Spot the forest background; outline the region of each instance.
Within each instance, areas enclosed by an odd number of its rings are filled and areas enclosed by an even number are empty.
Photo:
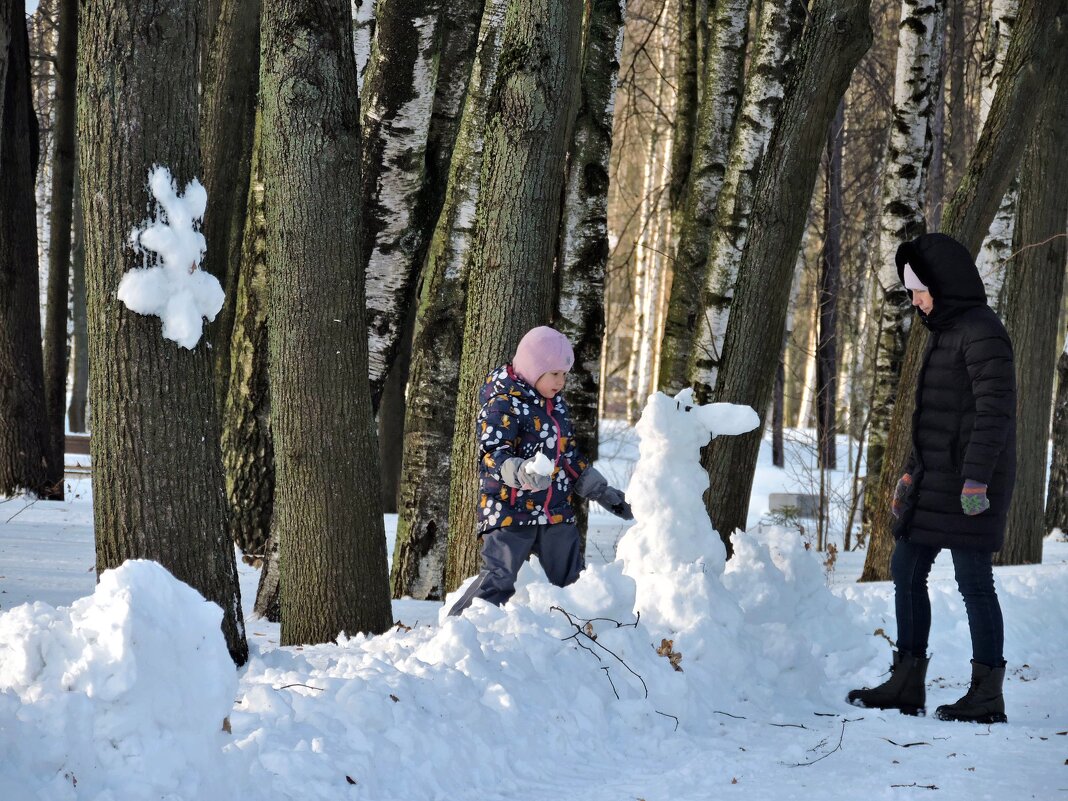
[[[477,569],[474,414],[480,382],[534,324],[554,324],[576,343],[576,364],[567,391],[587,453],[595,457],[600,419],[635,420],[650,392],[694,388],[696,400],[750,404],[774,437],[780,465],[784,430],[811,429],[822,461],[814,479],[821,532],[832,500],[821,476],[835,465],[835,434],[849,434],[852,481],[843,548],[866,547],[865,580],[888,578],[887,506],[909,446],[912,388],[926,333],[913,319],[892,263],[896,245],[925,231],[944,231],[968,245],[1017,347],[1020,463],[1003,564],[1039,563],[1044,534],[1065,525],[1068,470],[1068,356],[1064,356],[1068,146],[1068,3],[1060,0],[812,0],[645,1],[486,0],[295,3],[206,0],[152,8],[122,0],[45,0],[27,18],[23,0],[0,0],[0,389],[0,493],[62,498],[66,431],[90,431],[98,572],[136,556],[154,559],[221,606],[231,657],[247,657],[232,541],[244,557],[263,565],[256,611],[281,622],[282,644],[331,641],[340,631],[384,632],[392,624],[389,597],[440,599]],[[159,321],[129,312],[114,295],[123,273],[151,262],[129,243],[130,232],[158,213],[145,181],[153,165],[167,166],[180,190],[196,177],[208,191],[203,269],[226,289],[224,305],[193,349],[160,337]],[[714,481],[705,505],[723,539],[745,524],[761,431],[713,441],[702,459]],[[381,512],[397,511],[399,531],[389,573]]]

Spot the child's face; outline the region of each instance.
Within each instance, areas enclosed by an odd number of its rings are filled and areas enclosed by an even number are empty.
[[[566,383],[567,371],[554,371],[544,373],[538,380],[535,385],[535,389],[546,399],[550,399],[554,397],[562,391]]]

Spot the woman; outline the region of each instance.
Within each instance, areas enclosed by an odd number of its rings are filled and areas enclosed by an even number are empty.
[[[1006,721],[1002,687],[1005,673],[1003,620],[993,581],[992,555],[1002,547],[1015,473],[1015,378],[1011,340],[998,317],[987,305],[984,287],[972,258],[962,244],[943,234],[927,234],[900,246],[896,255],[897,270],[922,323],[931,331],[918,378],[912,428],[913,450],[895,490],[893,503],[895,546],[892,562],[898,634],[890,678],[876,688],[850,691],[848,701],[856,705],[920,714],[925,711],[925,682],[931,609],[926,580],[938,551],[947,547],[952,554],[956,580],[965,601],[973,650],[971,683],[968,692],[955,703],[937,707],[936,718],[989,723]]]

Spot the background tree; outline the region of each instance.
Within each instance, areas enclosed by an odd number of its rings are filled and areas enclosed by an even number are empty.
[[[86,305],[84,229],[81,202],[80,178],[76,167],[75,171],[72,210],[73,224],[71,254],[71,315],[72,325],[71,348],[71,397],[68,412],[68,424],[72,432],[87,432],[88,367],[88,323]]]
[[[449,166],[448,186],[419,284],[417,314],[413,336],[404,437],[404,451],[398,500],[399,518],[391,575],[393,597],[443,600],[445,596],[445,571],[449,524],[449,484],[441,478],[450,475],[455,416],[463,342],[463,320],[468,296],[467,277],[468,255],[474,238],[474,215],[482,185],[482,167],[490,91],[496,82],[504,23],[509,0],[491,0],[485,4],[460,124]]]
[[[475,218],[475,236],[468,259],[470,276],[455,427],[465,435],[455,437],[452,455],[446,588],[452,590],[478,569],[478,542],[475,535],[478,507],[477,474],[479,459],[477,439],[470,435],[479,408],[478,393],[489,370],[510,358],[523,333],[550,318],[552,267],[560,216],[564,164],[577,97],[583,6],[566,0],[511,0],[505,19],[499,66],[489,101],[480,195]]]
[[[1045,508],[1045,530],[1050,531],[1057,529],[1068,532],[1068,446],[1068,385],[1068,338],[1057,360],[1056,371],[1057,389],[1053,409],[1052,440],[1053,444]]]
[[[114,297],[121,275],[128,269],[141,266],[141,258],[129,246],[129,231],[143,222],[147,204],[145,175],[153,164],[167,165],[179,186],[188,183],[200,169],[197,141],[197,2],[177,2],[154,8],[119,0],[83,5],[79,33],[78,134],[83,178],[81,186],[86,232],[86,263],[91,365],[90,390],[94,419],[92,442],[97,571],[118,566],[130,558],[152,558],[224,610],[223,629],[232,658],[240,665],[247,655],[233,547],[226,531],[226,510],[210,350],[203,345],[189,351],[160,336],[160,320],[130,312]]]
[[[675,250],[671,287],[661,347],[659,389],[674,395],[687,385],[687,370],[706,278],[710,234],[723,181],[742,89],[749,18],[749,0],[722,0],[715,4],[701,86],[702,95],[697,118],[692,160],[679,216],[678,244]]]
[[[779,121],[772,135],[756,187],[751,229],[739,267],[739,277],[724,342],[724,358],[715,389],[715,400],[750,404],[763,417],[770,401],[787,309],[790,281],[828,128],[857,63],[872,41],[868,0],[848,2],[814,2],[798,47],[796,67],[786,89]],[[737,528],[745,528],[751,488],[762,430],[744,436],[716,438],[706,450],[704,462],[712,481],[705,505],[731,553],[729,535]],[[730,474],[735,480],[721,480]]]
[[[942,232],[954,237],[973,253],[977,251],[1023,155],[1024,133],[1029,131],[1037,115],[1039,90],[1049,79],[1055,54],[1068,45],[1068,1],[1042,2],[1023,0],[1015,31],[986,123],[960,183],[943,214]],[[893,491],[912,445],[911,424],[914,410],[916,380],[926,339],[926,328],[914,327],[909,338],[898,384],[898,401],[894,407],[876,498],[877,509],[889,510]],[[889,514],[875,514],[861,581],[887,580],[893,544]]]
[[[329,642],[343,632],[382,632],[391,625],[386,552],[378,483],[378,455],[369,395],[363,275],[358,268],[361,217],[349,196],[360,183],[360,137],[357,79],[349,4],[340,0],[314,5],[289,0],[266,7],[261,20],[262,131],[270,321],[269,333],[271,414],[276,473],[274,516],[282,561],[281,634],[282,644]]]
[[[51,198],[50,235],[48,253],[48,299],[44,346],[45,397],[48,437],[49,497],[62,500],[64,493],[64,421],[68,368],[68,299],[70,287],[70,269],[75,159],[75,130],[78,4],[76,0],[60,0],[58,7],[58,43],[56,55],[56,85]]]
[[[21,489],[46,497],[52,491],[48,466],[47,418],[44,413],[43,361],[40,340],[40,318],[37,287],[37,253],[34,184],[38,155],[37,121],[30,100],[29,42],[23,1],[6,4],[9,45],[5,50],[7,73],[3,86],[2,109],[3,127],[0,131],[0,317],[0,494],[9,495]]]
[[[215,355],[215,388],[219,408],[223,408],[227,397],[230,369],[230,344],[235,312],[249,185],[257,100],[260,36],[260,0],[206,0],[203,11],[209,22],[203,57],[200,139],[203,156],[203,180],[209,199],[203,223],[203,232],[207,241],[204,268],[219,279],[226,291],[226,300],[209,333]]]
[[[1016,483],[1008,517],[1005,545],[995,558],[999,564],[1032,564],[1041,562],[1045,529],[1044,500],[1053,382],[1057,357],[1059,321],[1068,256],[1068,193],[1063,192],[1063,176],[1068,173],[1068,148],[1063,144],[1068,127],[1068,48],[1063,48],[1055,54],[1056,66],[1041,92],[1041,110],[1031,130],[1019,172],[1019,191],[1012,246],[1013,256],[1007,267],[1003,290],[1004,322],[1013,342],[1017,381],[1017,460]]]
[[[841,242],[844,211],[842,203],[842,141],[844,134],[844,99],[830,124],[826,146],[823,242],[819,260],[818,293],[817,385],[816,390],[817,416],[817,446],[819,463],[822,468],[836,469],[837,465],[836,422],[838,355],[837,311],[841,276]]]

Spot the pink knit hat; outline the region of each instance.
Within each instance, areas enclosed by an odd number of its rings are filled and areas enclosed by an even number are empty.
[[[565,335],[548,326],[539,326],[528,331],[520,341],[512,362],[513,369],[520,378],[533,387],[546,372],[559,371],[569,371],[574,363],[574,356],[572,346]]]

